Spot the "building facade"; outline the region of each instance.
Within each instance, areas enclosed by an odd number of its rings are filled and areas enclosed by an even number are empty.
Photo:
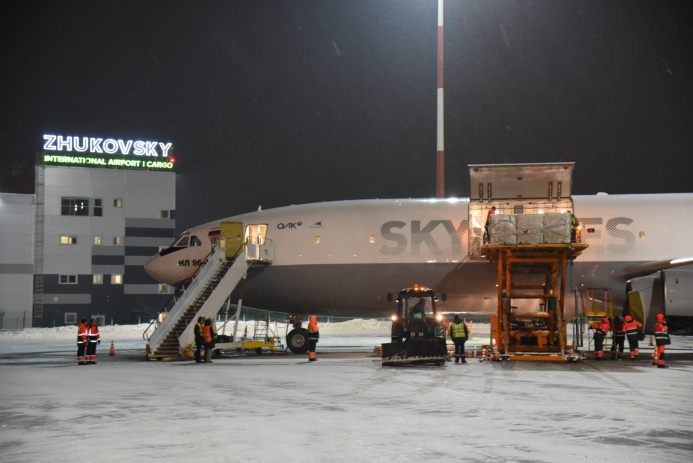
[[[173,289],[154,280],[143,270],[146,261],[175,239],[175,173],[171,171],[172,162],[161,169],[112,167],[106,162],[91,162],[95,167],[85,167],[84,157],[41,155],[36,167],[35,194],[0,194],[0,290],[3,296],[0,302],[0,329],[73,325],[83,318],[96,319],[99,324],[130,324],[151,321],[173,294]]]
[[[26,326],[31,326],[32,312],[33,272],[34,264],[33,258],[34,204],[34,194],[12,194],[0,193],[0,329],[20,329]]]
[[[155,281],[144,270],[145,262],[175,238],[175,173],[169,172],[117,169],[53,166],[37,166],[44,170],[43,215],[35,219],[36,236],[43,229],[43,249],[35,253],[35,267],[37,276],[43,280],[41,285],[35,284],[34,295],[41,293],[40,302],[34,298],[33,317],[35,326],[50,326],[69,325],[82,318],[99,318],[102,324],[127,324],[143,322],[153,318],[169,297],[170,288]],[[37,203],[40,188],[37,183]]]

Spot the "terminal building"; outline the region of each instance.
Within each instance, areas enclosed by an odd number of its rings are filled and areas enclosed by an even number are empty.
[[[132,324],[152,320],[173,294],[173,289],[154,280],[144,270],[145,262],[175,238],[175,176],[172,159],[168,155],[171,144],[54,136],[43,137],[55,137],[52,145],[46,141],[35,166],[35,194],[0,193],[0,311],[0,329],[73,325],[83,318],[94,319],[100,324]],[[147,150],[135,151],[139,143],[147,143]]]

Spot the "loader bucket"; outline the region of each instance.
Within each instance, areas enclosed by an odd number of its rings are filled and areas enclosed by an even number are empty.
[[[438,365],[443,365],[447,359],[448,352],[446,343],[444,339],[433,339],[429,340],[408,340],[403,342],[387,343],[382,345],[382,366],[394,366],[410,364],[421,364],[430,363]]]

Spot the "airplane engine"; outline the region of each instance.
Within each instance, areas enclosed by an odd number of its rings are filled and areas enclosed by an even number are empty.
[[[680,334],[693,332],[693,270],[679,269],[667,269],[652,275],[630,279],[628,286],[628,292],[638,291],[641,293],[645,323],[645,333],[652,333],[656,320],[656,315],[660,313],[665,314],[670,332]]]
[[[664,300],[665,312],[668,317],[673,316],[680,316],[693,317],[693,270],[679,269],[668,269],[661,272],[664,285]]]

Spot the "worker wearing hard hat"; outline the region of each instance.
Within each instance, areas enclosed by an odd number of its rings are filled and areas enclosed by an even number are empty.
[[[595,331],[593,339],[594,339],[594,358],[597,362],[603,360],[603,347],[604,339],[610,328],[609,318],[604,317],[601,322],[596,325],[590,327],[590,329],[594,329]]]
[[[642,326],[642,325],[638,320],[634,319],[629,315],[626,315],[624,321],[624,329],[629,344],[630,356],[631,361],[638,360],[638,328]]]
[[[316,361],[316,346],[319,339],[319,330],[316,316],[310,316],[309,321],[310,319],[307,329],[308,333],[309,355],[309,361]]]
[[[657,322],[654,328],[654,331],[656,343],[654,363],[657,364],[657,368],[668,368],[668,366],[664,364],[663,360],[665,351],[665,346],[671,343],[665,319],[663,314],[657,314]]]

